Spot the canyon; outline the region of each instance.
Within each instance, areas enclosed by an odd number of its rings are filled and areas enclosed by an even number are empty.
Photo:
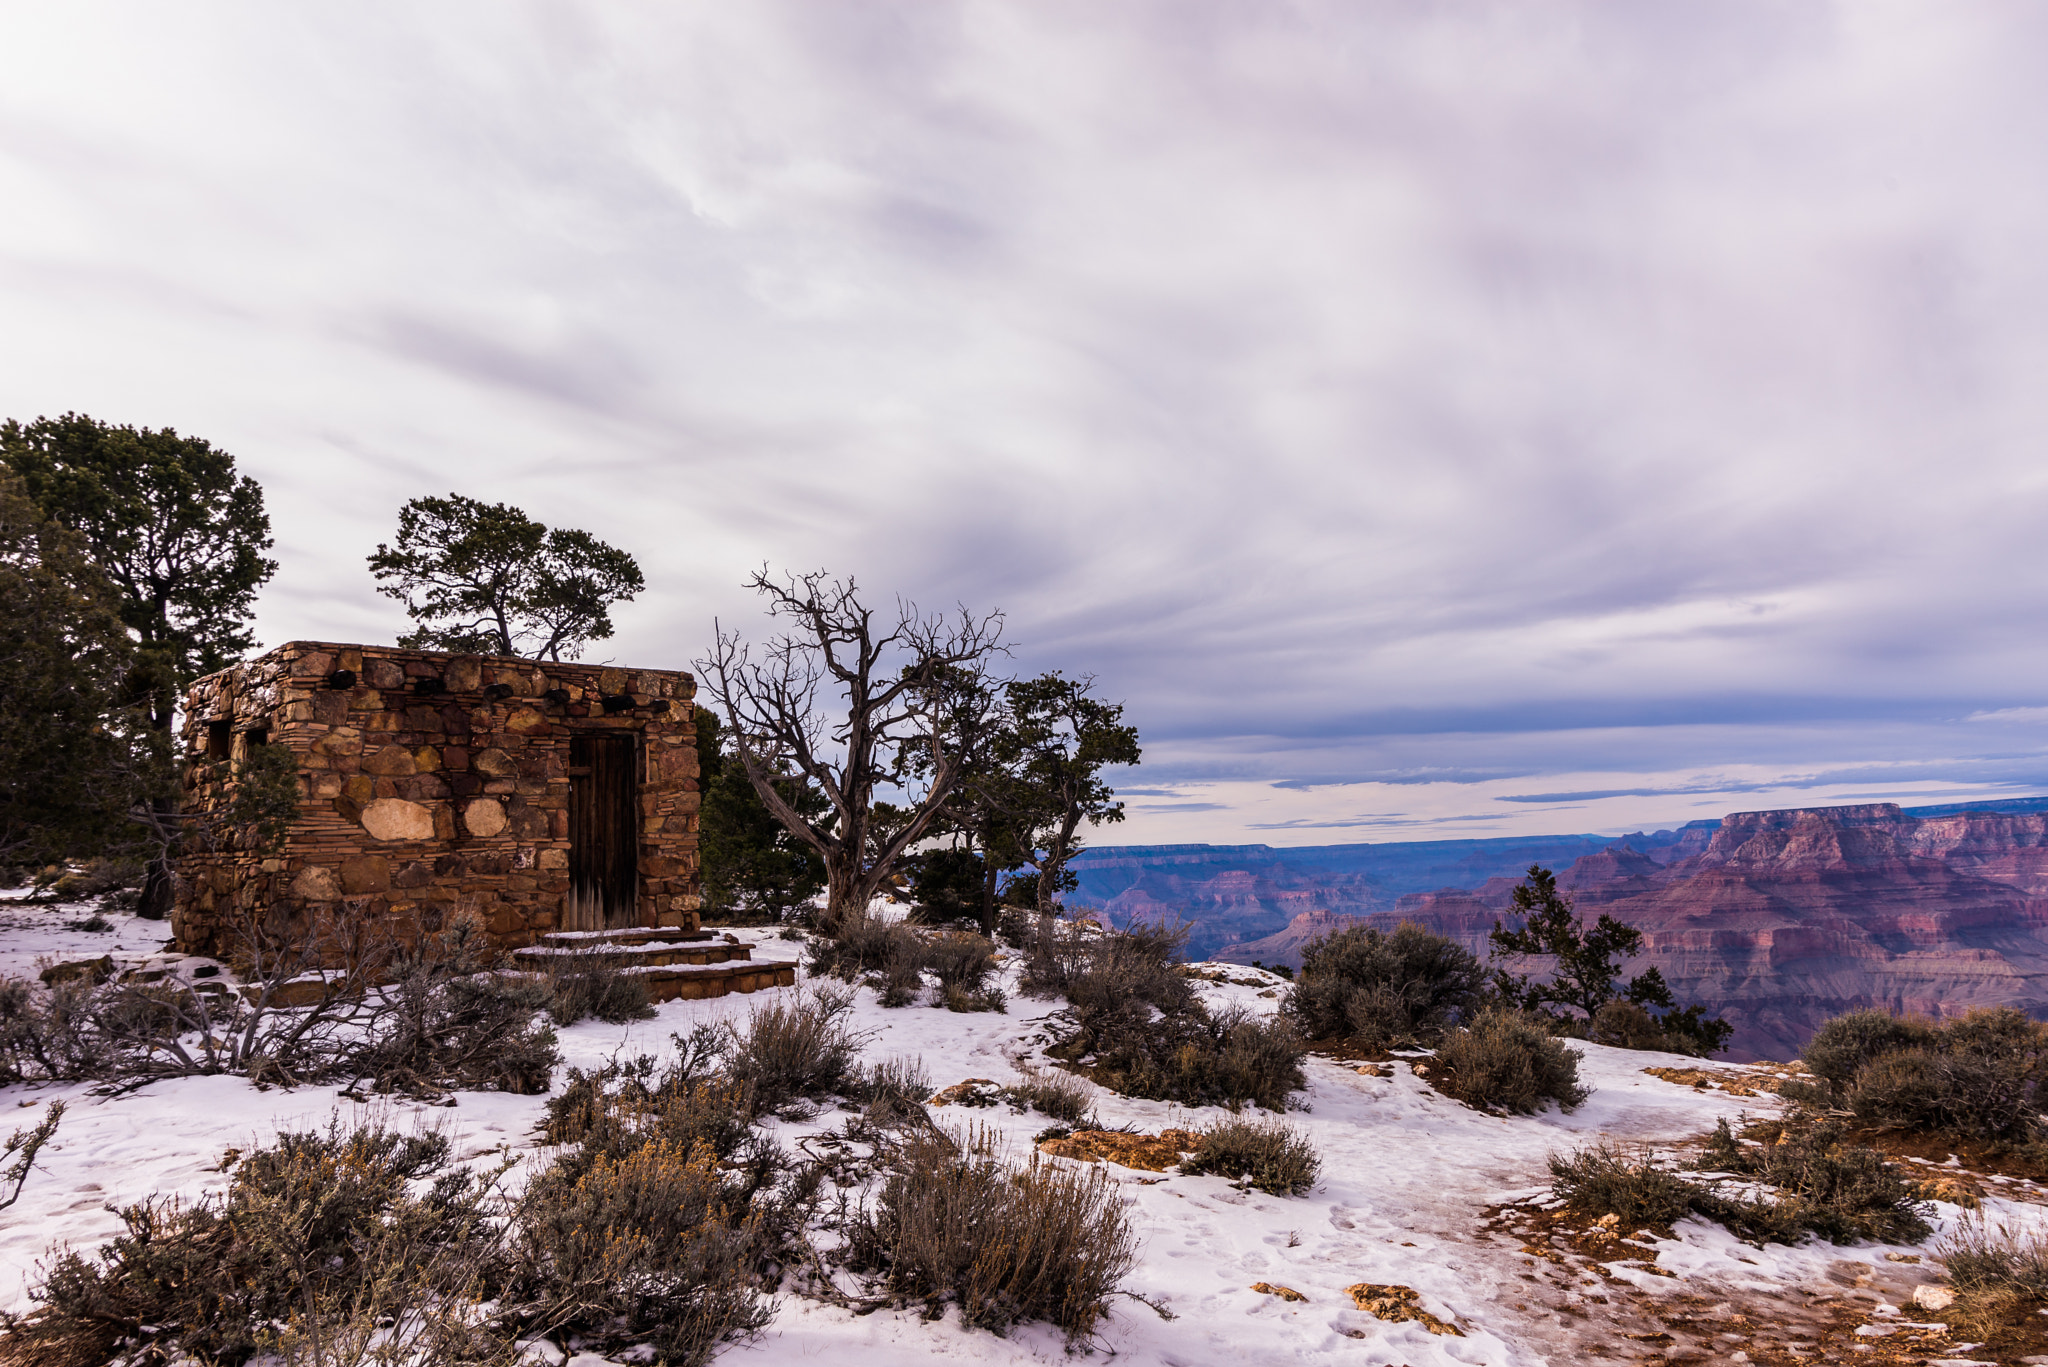
[[[1792,1057],[1828,1017],[1864,1006],[1945,1017],[1978,1006],[2011,1005],[2048,1019],[2048,798],[1906,809],[1891,803],[1739,813],[1656,833],[1276,849],[1263,846],[1100,847],[1076,862],[1080,896],[1114,919],[1178,920],[1189,927],[1191,957],[1296,965],[1308,941],[1348,926],[1417,923],[1486,957],[1488,932],[1509,917],[1512,889],[1532,862],[1552,867],[1584,918],[1610,915],[1644,932],[1644,951],[1625,972],[1657,966],[1681,1002],[1701,1002],[1737,1027],[1727,1054],[1738,1060]]]

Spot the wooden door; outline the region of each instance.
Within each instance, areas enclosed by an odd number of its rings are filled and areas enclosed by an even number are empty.
[[[630,732],[606,731],[572,735],[570,759],[570,890],[564,928],[586,930],[637,926],[638,922],[637,736]]]

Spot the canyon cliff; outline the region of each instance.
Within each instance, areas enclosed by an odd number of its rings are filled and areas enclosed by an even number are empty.
[[[1211,932],[1235,931],[1232,941],[1204,951],[1225,961],[1297,963],[1308,940],[1354,923],[1390,927],[1410,919],[1486,955],[1486,935],[1511,906],[1510,893],[1528,862],[1548,862],[1584,916],[1611,915],[1644,931],[1645,951],[1626,971],[1656,965],[1682,1002],[1703,1002],[1737,1026],[1729,1054],[1738,1059],[1795,1056],[1821,1020],[1862,1006],[1947,1016],[1975,1006],[2009,1004],[2048,1018],[2048,800],[1982,809],[1903,809],[1893,804],[1739,813],[1672,832],[1633,836],[1553,862],[1539,858],[1431,891],[1394,891],[1399,879],[1354,872],[1322,888],[1303,861],[1236,859],[1227,870],[1208,863],[1178,898],[1155,877],[1137,879],[1103,904],[1113,913],[1182,917]],[[1501,848],[1483,850],[1477,864],[1510,855]],[[1534,845],[1530,842],[1462,842],[1471,846]],[[1415,874],[1432,865],[1411,860]]]

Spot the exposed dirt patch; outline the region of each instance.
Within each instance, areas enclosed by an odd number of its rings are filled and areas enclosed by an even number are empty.
[[[1383,1321],[1394,1322],[1418,1322],[1433,1335],[1464,1337],[1463,1330],[1420,1308],[1418,1292],[1404,1285],[1360,1283],[1347,1288],[1355,1306]]]
[[[1963,1297],[1937,1312],[1914,1303],[1915,1290],[1938,1283],[1941,1267],[1926,1255],[1896,1255],[1880,1265],[1842,1258],[1817,1283],[1770,1292],[1691,1284],[1647,1291],[1631,1283],[1624,1271],[1670,1278],[1675,1274],[1658,1267],[1652,1238],[1669,1236],[1667,1230],[1624,1231],[1614,1224],[1522,1203],[1489,1208],[1486,1233],[1518,1241],[1529,1271],[1527,1308],[1584,1326],[1579,1345],[1586,1360],[1675,1363],[1728,1362],[1738,1350],[1759,1367],[1792,1367],[1796,1364],[1850,1363],[1897,1367],[1955,1360],[2014,1364],[2048,1352],[2048,1319],[2037,1302]]]
[[[970,1107],[992,1107],[1004,1098],[1005,1089],[990,1079],[971,1078],[943,1089],[929,1098],[929,1104],[936,1106],[958,1104]]]
[[[1876,1129],[1857,1129],[1847,1132],[1846,1142],[1867,1146],[1894,1157],[1948,1167],[1952,1162],[1968,1172],[1955,1172],[1955,1176],[1976,1178],[1981,1191],[1983,1178],[1996,1176],[2015,1180],[1998,1185],[1999,1194],[2018,1199],[2048,1200],[2048,1188],[2025,1196],[2025,1186],[2048,1184],[2048,1146],[2021,1147],[1939,1134],[1918,1134]]]
[[[1723,1068],[1681,1067],[1647,1067],[1642,1072],[1679,1085],[1688,1085],[1701,1092],[1720,1091],[1726,1094],[1741,1097],[1777,1094],[1784,1080],[1781,1076],[1758,1074]]]
[[[1284,1301],[1305,1303],[1308,1298],[1301,1293],[1289,1287],[1263,1282],[1258,1282],[1250,1285],[1249,1289],[1255,1292],[1277,1296]]]
[[[1132,1169],[1161,1172],[1179,1164],[1183,1156],[1194,1151],[1199,1141],[1192,1132],[1168,1128],[1156,1135],[1118,1131],[1082,1130],[1061,1138],[1045,1140],[1038,1145],[1039,1151],[1050,1156],[1093,1162],[1105,1160]]]

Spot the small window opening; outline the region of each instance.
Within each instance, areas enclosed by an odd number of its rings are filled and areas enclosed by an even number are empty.
[[[268,734],[267,727],[251,727],[246,733],[246,743],[248,747],[253,748],[267,744]]]
[[[206,754],[214,758],[227,758],[231,755],[232,742],[230,721],[226,719],[211,720],[206,723],[207,733]]]

